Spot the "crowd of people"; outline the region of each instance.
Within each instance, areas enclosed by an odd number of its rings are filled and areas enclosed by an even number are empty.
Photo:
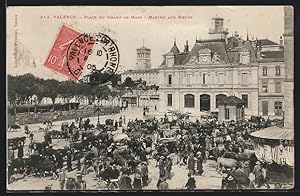
[[[69,141],[69,145],[62,149],[53,150],[52,146],[53,134],[51,134],[51,124],[45,130],[44,141],[39,145],[33,143],[33,134],[25,125],[25,132],[30,140],[30,157],[35,157],[36,163],[43,163],[44,168],[34,168],[38,166],[27,160],[22,162],[22,167],[27,167],[26,172],[49,174],[60,182],[60,190],[85,190],[87,186],[83,177],[90,172],[94,172],[94,176],[98,181],[98,189],[141,190],[149,184],[149,159],[156,159],[159,173],[156,189],[163,190],[169,189],[168,181],[173,178],[172,167],[177,164],[188,169],[187,183],[183,186],[189,190],[197,189],[194,175],[204,175],[203,163],[208,159],[218,160],[218,158],[230,153],[241,157],[251,151],[247,143],[251,142],[249,135],[249,131],[257,128],[257,124],[246,121],[237,122],[233,121],[220,123],[215,120],[196,120],[196,122],[181,118],[169,119],[167,115],[159,119],[155,118],[145,120],[137,119],[131,120],[121,115],[118,120],[107,119],[104,124],[92,125],[90,119],[77,118],[72,124],[63,123],[59,132],[60,138]],[[256,159],[249,156],[230,169],[233,171],[239,169],[249,177],[252,172],[255,176],[255,184],[268,184],[266,178],[262,181],[260,176],[266,176],[264,170],[260,169]],[[74,169],[78,172],[77,179],[68,176],[65,172],[71,173]],[[118,138],[118,135],[127,135],[128,137]],[[228,180],[229,172],[224,179]],[[115,133],[120,129],[122,133]],[[222,172],[224,168],[217,168]],[[19,159],[25,159],[20,155]],[[148,110],[144,108],[144,113]]]

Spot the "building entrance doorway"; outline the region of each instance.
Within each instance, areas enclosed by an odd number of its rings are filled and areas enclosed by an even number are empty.
[[[203,95],[200,95],[200,111],[209,111],[210,109],[210,95],[205,94],[201,94]]]
[[[262,101],[262,114],[263,116],[267,116],[268,114],[268,101]]]

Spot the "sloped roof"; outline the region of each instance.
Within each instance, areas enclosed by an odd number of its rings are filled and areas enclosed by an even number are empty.
[[[272,58],[284,58],[284,52],[283,50],[281,51],[262,51],[260,54],[263,59]]]
[[[243,46],[243,48],[244,48],[250,51],[250,60],[251,64],[252,62],[256,62],[257,57],[256,59],[256,53],[250,41],[246,41]]]
[[[175,59],[174,65],[180,65],[182,64],[184,60],[187,56],[189,53],[187,52],[182,52],[175,55],[172,53],[173,52],[169,52],[163,56],[171,55],[173,54]],[[166,65],[166,59],[164,59],[160,66],[162,66]]]
[[[139,50],[152,50],[144,46],[141,46],[143,47],[136,49]]]
[[[170,51],[171,52],[174,54],[176,54],[180,53],[180,51],[177,46],[175,41],[174,44]]]
[[[167,56],[176,55],[174,53],[170,51],[170,52],[167,53],[162,56]]]
[[[122,73],[123,74],[135,74],[150,73],[158,73],[158,69],[148,69],[144,70],[127,70]]]
[[[160,66],[165,66],[166,64],[166,59],[164,57],[163,61]]]
[[[219,105],[225,105],[232,106],[236,106],[245,104],[245,102],[241,99],[235,96],[229,96],[225,98],[221,100],[220,99]]]
[[[227,45],[229,49],[230,48],[234,48],[238,46],[239,44],[239,38],[235,37],[236,36],[232,36],[227,39],[228,41]]]
[[[218,19],[225,20],[223,18],[216,16],[211,19],[213,20]]]
[[[268,39],[258,39],[257,41],[259,42],[261,46],[275,45],[279,45],[279,44],[272,41]]]
[[[187,57],[189,53],[185,52],[184,52],[177,54],[175,57],[175,65],[181,65],[186,57]]]
[[[225,46],[225,42],[223,41],[217,41],[205,42],[197,41],[190,52],[187,56],[183,62],[183,64],[185,64],[194,56],[198,56],[199,49],[200,50],[206,48],[210,49],[214,55],[215,51],[216,52],[220,55],[220,59],[224,61],[225,63],[229,63],[229,61]]]
[[[294,140],[294,131],[287,129],[274,126],[273,126],[257,131],[256,131],[250,134],[252,136],[258,138],[268,139],[281,140]]]

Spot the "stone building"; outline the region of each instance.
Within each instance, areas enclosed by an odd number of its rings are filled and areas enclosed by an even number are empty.
[[[151,49],[147,48],[143,45],[142,47],[137,49],[136,69],[132,70],[128,70],[122,73],[121,76],[121,80],[122,84],[128,77],[135,81],[141,79],[144,81],[146,81],[146,85],[149,86],[153,85],[157,85],[159,69],[151,69]],[[128,92],[124,95],[122,97],[123,101],[125,101],[127,106],[129,107],[133,107],[137,106],[140,107],[144,106],[153,107],[157,106],[159,101],[159,95],[157,91],[155,90],[149,90],[145,91],[137,90],[133,90],[132,92]]]
[[[159,70],[157,69],[151,69],[151,49],[145,47],[145,46],[141,46],[143,47],[137,49],[137,55],[136,64],[136,68],[133,70],[128,70],[122,73],[121,76],[121,82],[123,83],[127,77],[129,77],[133,80],[137,80],[141,79],[145,81],[146,81],[147,85],[152,85],[157,84],[157,75]]]
[[[250,40],[245,41],[236,37],[227,37],[227,29],[224,29],[220,18],[212,18],[212,26],[209,31],[209,35],[213,35],[209,40],[196,40],[190,52],[188,43],[184,46],[184,51],[180,52],[175,42],[169,52],[164,55],[164,59],[160,67],[159,74],[160,110],[173,109],[196,113],[200,111],[217,111],[218,107],[219,101],[228,96],[233,95],[237,96],[245,101],[245,113],[249,115],[258,115],[258,73],[259,67],[256,58],[256,52]]]
[[[224,20],[218,16],[211,19],[211,27],[208,32],[209,38],[205,40],[196,39],[191,48],[187,40],[181,52],[175,40],[170,50],[163,55],[163,61],[159,67],[154,69],[148,69],[152,65],[145,66],[146,61],[141,60],[141,54],[149,51],[143,47],[137,50],[137,63],[138,67],[134,70],[129,70],[122,73],[122,83],[128,76],[134,80],[143,79],[150,85],[155,84],[159,86],[159,101],[158,108],[162,113],[169,109],[175,109],[193,113],[201,111],[218,111],[218,107],[219,101],[225,97],[233,95],[241,99],[245,102],[244,110],[246,115],[259,115],[281,117],[283,113],[284,90],[285,66],[283,55],[285,42],[281,36],[278,44],[268,39],[249,39],[248,35],[244,41],[236,31],[232,36],[228,37],[228,31],[224,26]]]
[[[136,70],[142,70],[151,69],[151,49],[148,48],[143,45],[142,47],[137,49],[137,55]]]
[[[259,82],[259,93],[258,97],[259,101],[259,115],[266,116],[272,116],[281,117],[283,113],[284,91],[284,87],[283,83],[285,74],[284,51],[282,37],[280,39],[280,45],[267,39],[257,40],[255,44],[257,49],[257,59],[259,66],[259,76],[258,74]]]
[[[145,81],[147,85],[152,85],[157,84],[158,78],[158,74],[159,70],[157,69],[149,69],[147,70],[128,70],[122,73],[121,76],[121,82],[123,83],[127,77],[129,77],[133,80],[137,80],[141,79]]]

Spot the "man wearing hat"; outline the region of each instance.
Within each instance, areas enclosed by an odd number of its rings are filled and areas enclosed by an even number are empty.
[[[72,155],[70,151],[67,151],[67,168],[69,172],[72,170]]]
[[[187,189],[188,190],[194,190],[196,187],[196,182],[192,175],[189,173],[188,176],[189,178],[185,186]]]
[[[203,171],[203,164],[202,166],[203,161],[203,157],[200,150],[199,152],[198,150],[197,155],[197,173],[198,175],[202,175]]]
[[[66,183],[66,190],[76,190],[77,186],[76,181],[73,177],[68,177]]]
[[[255,178],[255,185],[257,185],[259,181],[259,178],[262,174],[261,169],[262,171],[261,163],[258,159],[256,162],[256,166],[255,164],[253,171],[251,172],[254,174]]]
[[[86,190],[86,181],[82,179],[82,175],[80,173],[79,175],[78,173],[77,178],[76,184],[77,190]]]
[[[119,189],[122,190],[131,190],[132,188],[131,182],[131,178],[129,177],[127,173],[129,172],[125,171],[121,171],[119,180],[118,185],[119,183]]]
[[[110,173],[110,174],[111,179],[118,179],[120,174],[119,170],[118,169],[116,164],[113,164],[112,169]]]
[[[142,162],[141,167],[140,171],[141,169],[141,171],[143,186],[147,186],[148,184],[148,169],[147,164],[146,162]]]
[[[142,182],[141,175],[138,173],[136,173],[133,181],[133,188],[136,190],[141,190],[142,188]]]
[[[166,178],[167,177],[169,179],[171,179],[171,175],[172,165],[172,161],[169,155],[168,155],[165,161]]]
[[[193,175],[195,172],[195,161],[193,152],[191,152],[188,158],[188,165],[189,173]]]
[[[64,168],[63,168],[61,173],[59,173],[59,179],[58,177],[60,188],[62,191],[64,189],[66,177],[66,172],[65,174],[66,169]]]
[[[163,156],[161,156],[158,164],[160,177],[164,177],[166,175],[165,166],[165,157]]]

